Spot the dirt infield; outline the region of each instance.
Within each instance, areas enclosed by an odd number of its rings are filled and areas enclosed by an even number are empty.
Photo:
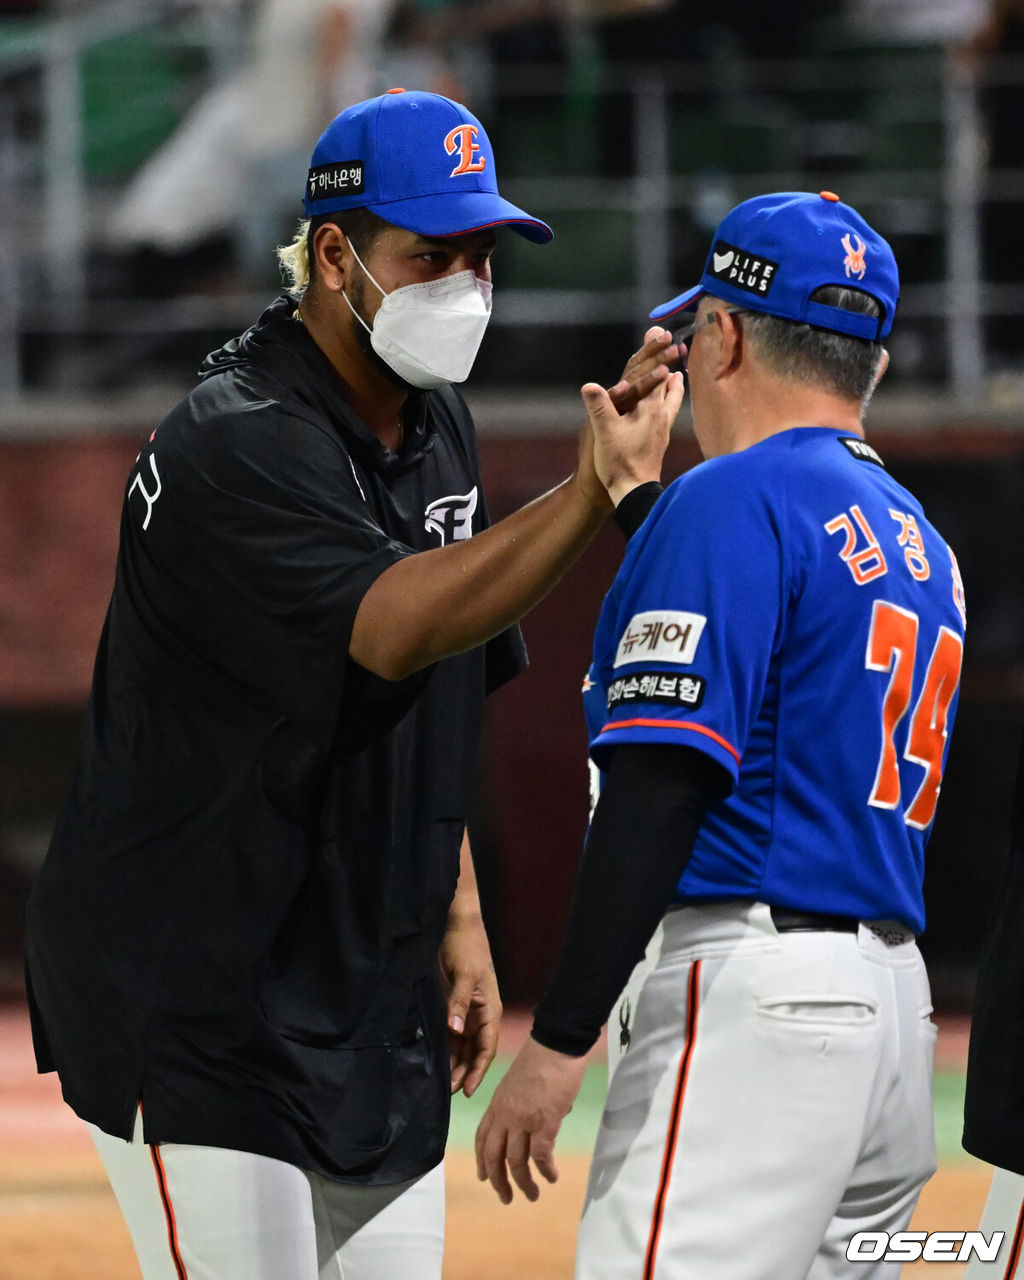
[[[95,1156],[88,1151],[33,1161],[19,1161],[14,1169],[5,1157],[0,1183],[0,1280],[137,1280],[138,1271],[127,1234]],[[448,1237],[444,1280],[567,1280],[571,1277],[575,1227],[585,1188],[587,1160],[582,1156],[563,1157],[558,1186],[546,1188],[535,1206],[519,1201],[505,1208],[476,1180],[471,1155],[456,1151],[448,1161]],[[960,1229],[976,1226],[987,1187],[987,1171],[979,1166],[953,1166],[940,1171],[925,1190],[912,1226],[921,1229]],[[941,1278],[964,1274],[961,1265],[915,1263],[902,1273]]]
[[[23,1011],[0,1009],[0,1280],[137,1280],[138,1274],[129,1239],[95,1153],[83,1127],[61,1102],[54,1078],[34,1075]],[[578,1154],[561,1155],[559,1184],[545,1188],[537,1205],[520,1200],[503,1208],[488,1188],[477,1183],[472,1155],[466,1150],[453,1150],[447,1160],[448,1229],[444,1280],[567,1280],[571,1277],[575,1228],[585,1189],[587,1156]],[[926,1231],[976,1228],[987,1189],[988,1167],[967,1159],[945,1164],[924,1191],[912,1227]],[[964,1273],[960,1264],[917,1264],[904,1268],[903,1274],[943,1280]],[[510,1048],[522,1032],[514,1026],[502,1041]],[[959,1054],[958,1042],[947,1053]]]
[[[584,1197],[587,1159],[579,1156],[561,1162],[561,1178],[554,1189],[545,1188],[537,1205],[518,1202],[504,1210],[492,1195],[490,1205],[481,1197],[482,1186],[475,1181],[468,1157],[458,1154],[449,1163],[448,1183],[449,1193],[448,1239],[444,1277],[449,1280],[571,1280],[575,1227]],[[925,1189],[912,1225],[915,1230],[976,1228],[988,1185],[988,1168],[979,1165],[942,1169]],[[963,1275],[966,1265],[918,1263],[904,1268],[902,1274],[943,1279]],[[470,1239],[459,1224],[474,1223]]]

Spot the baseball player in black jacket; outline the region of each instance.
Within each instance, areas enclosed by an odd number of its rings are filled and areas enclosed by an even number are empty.
[[[1014,799],[1013,830],[1009,861],[993,922],[980,965],[973,1012],[966,1087],[963,1145],[968,1152],[996,1166],[980,1229],[990,1239],[993,1231],[1003,1231],[1004,1237],[994,1265],[974,1259],[965,1274],[973,1280],[1016,1276],[1024,1244],[1024,1017],[1024,933],[1021,926],[1024,919],[1024,745],[1022,741]]]
[[[164,420],[141,451],[126,487],[115,587],[98,652],[78,773],[29,905],[27,969],[39,1069],[58,1071],[66,1100],[90,1126],[132,1234],[145,1278],[439,1280],[443,1242],[443,1156],[451,1090],[473,1091],[494,1055],[500,1004],[477,898],[464,820],[485,695],[526,663],[517,621],[559,579],[625,492],[656,477],[683,386],[665,365],[677,354],[666,331],[653,329],[613,396],[589,383],[579,465],[567,482],[490,528],[470,416],[452,384],[467,377],[489,315],[495,226],[509,226],[540,242],[550,229],[500,197],[485,131],[464,107],[436,95],[396,91],[346,110],[327,128],[314,153],[304,202],[309,224],[285,256],[297,288],[205,364],[200,383]]]

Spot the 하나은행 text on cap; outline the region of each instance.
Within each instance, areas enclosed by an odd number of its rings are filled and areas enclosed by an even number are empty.
[[[551,228],[499,195],[492,147],[483,126],[464,106],[438,94],[397,89],[347,108],[324,130],[313,151],[302,205],[307,216],[365,207],[389,223],[422,235],[444,237],[505,225],[539,244],[552,239]]]

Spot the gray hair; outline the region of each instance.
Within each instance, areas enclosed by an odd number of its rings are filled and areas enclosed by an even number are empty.
[[[771,373],[807,384],[820,386],[838,396],[866,404],[876,383],[883,352],[883,342],[854,337],[754,311],[744,311],[744,323],[757,355]],[[875,298],[861,290],[844,286],[825,286],[815,291],[812,300],[855,313],[875,317],[881,316],[881,307]]]

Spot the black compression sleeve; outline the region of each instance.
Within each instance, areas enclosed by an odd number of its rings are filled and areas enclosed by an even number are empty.
[[[552,981],[535,1012],[533,1035],[543,1046],[578,1057],[591,1049],[614,1004],[662,916],[689,859],[707,805],[728,793],[732,782],[724,768],[696,749],[658,744],[624,744],[614,750],[577,873],[563,946]]]
[[[663,491],[663,487],[658,481],[644,482],[632,490],[622,499],[614,510],[613,517],[628,540],[639,528],[648,515]]]

